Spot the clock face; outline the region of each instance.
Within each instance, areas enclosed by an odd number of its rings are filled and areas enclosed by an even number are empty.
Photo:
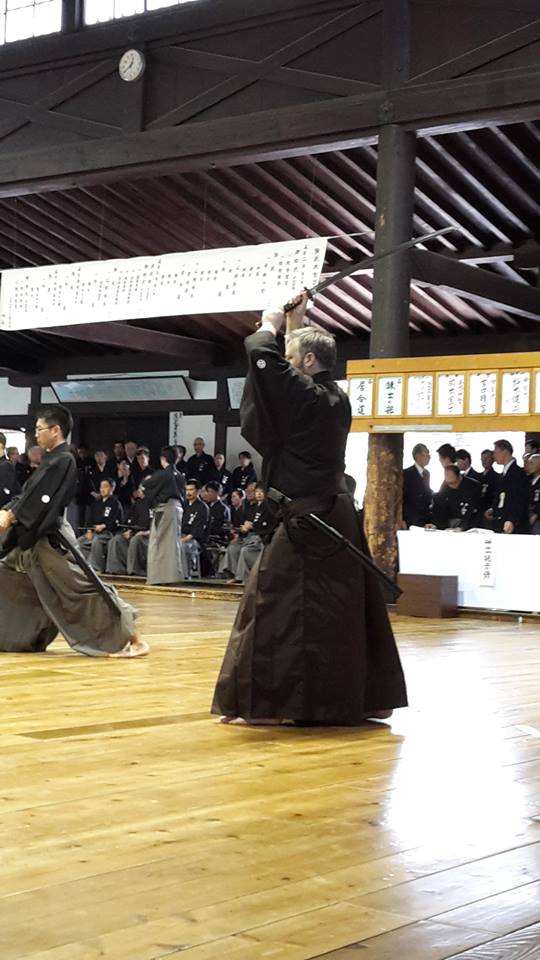
[[[145,68],[145,57],[139,50],[133,49],[128,49],[122,56],[119,62],[119,74],[121,79],[128,82],[135,81],[141,77]]]

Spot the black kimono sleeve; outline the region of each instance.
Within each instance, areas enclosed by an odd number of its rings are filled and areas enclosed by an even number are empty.
[[[10,507],[16,518],[15,534],[17,544],[24,549],[31,547],[42,537],[56,529],[58,519],[75,495],[77,479],[77,471],[74,458],[69,454],[56,458],[51,458],[50,462],[43,464],[32,476],[26,484],[20,497]]]
[[[284,357],[273,334],[260,330],[247,338],[245,344],[248,360],[248,373],[240,408],[242,434],[264,458],[279,448],[287,436],[292,416],[298,412],[298,408],[310,401],[313,391],[312,380],[294,369]]]

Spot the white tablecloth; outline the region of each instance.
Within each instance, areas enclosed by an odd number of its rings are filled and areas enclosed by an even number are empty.
[[[414,529],[398,532],[399,556],[399,569],[402,574],[458,575],[458,606],[463,607],[531,612],[540,612],[540,536],[492,534],[487,531],[460,533],[448,531],[427,531]]]

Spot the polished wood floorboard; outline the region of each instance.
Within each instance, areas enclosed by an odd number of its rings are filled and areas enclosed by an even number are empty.
[[[141,632],[152,644],[152,657],[140,661],[94,660],[74,655],[58,640],[47,655],[2,657],[0,727],[0,960],[314,960],[445,960],[459,956],[472,960],[533,960],[540,957],[540,643],[537,625],[514,622],[394,620],[409,685],[411,708],[397,712],[390,724],[368,724],[358,729],[245,729],[219,725],[207,710],[236,605],[228,601],[129,592],[141,612]]]

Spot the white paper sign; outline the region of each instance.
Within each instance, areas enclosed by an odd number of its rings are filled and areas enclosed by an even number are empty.
[[[528,372],[504,372],[502,378],[502,393],[501,410],[502,414],[529,414],[530,375]]]
[[[482,535],[481,540],[481,565],[479,583],[480,586],[494,587],[495,583],[495,558],[493,537],[490,535]]]
[[[350,399],[353,416],[370,417],[373,413],[373,392],[374,382],[372,377],[362,377],[358,378],[352,378],[350,382]]]
[[[431,416],[433,411],[433,376],[429,375],[413,375],[408,377],[407,386],[407,416]]]
[[[469,413],[472,415],[490,415],[496,413],[496,391],[497,375],[494,373],[475,373],[470,376],[469,388],[470,392],[469,405]]]
[[[169,413],[169,444],[172,445],[182,444],[182,422],[183,414],[179,411],[173,411]]]
[[[464,374],[441,374],[438,378],[438,387],[437,412],[439,416],[460,416],[464,414]]]
[[[0,295],[0,329],[12,330],[190,314],[251,311],[285,303],[289,297],[304,287],[312,288],[318,283],[325,257],[326,239],[315,238],[295,241],[127,259],[89,262],[3,271]]]
[[[378,379],[378,397],[377,408],[378,416],[401,416],[402,412],[403,398],[403,378],[400,376],[383,376]]]

